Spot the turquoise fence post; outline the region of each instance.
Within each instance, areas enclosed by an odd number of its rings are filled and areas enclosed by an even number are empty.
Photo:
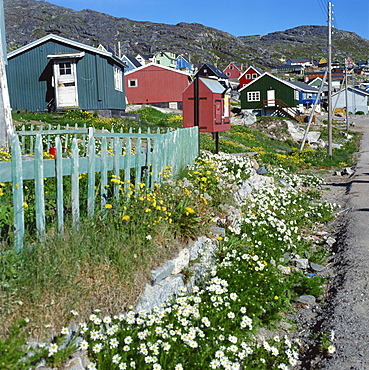
[[[130,172],[132,161],[132,153],[131,155],[132,145],[131,138],[127,136],[126,140],[125,157],[126,157],[124,169],[124,190],[127,196],[129,190],[130,182]]]
[[[114,157],[113,161],[114,173],[115,179],[118,180],[118,181],[114,182],[114,196],[117,201],[119,198],[119,193],[120,183],[118,182],[122,179],[120,179],[120,173],[119,158],[122,152],[122,142],[121,138],[114,136]]]
[[[107,141],[106,137],[103,137],[101,143],[101,153],[100,157],[101,163],[101,183],[100,187],[101,197],[101,209],[103,213],[106,211],[105,205],[107,204],[108,196],[108,180],[107,159],[108,155],[107,150]]]
[[[73,140],[72,144],[71,157],[71,179],[72,201],[72,219],[73,227],[79,228],[80,217],[79,186],[79,160],[78,145],[76,140]]]
[[[35,194],[36,216],[36,227],[38,236],[41,241],[45,241],[45,203],[44,180],[43,150],[42,139],[41,134],[37,134],[35,147],[34,168]]]
[[[64,229],[64,211],[63,192],[64,194],[63,187],[63,169],[62,148],[60,138],[58,135],[55,140],[56,151],[55,166],[56,172],[55,170],[56,182],[56,193],[57,213],[58,233],[62,233]]]
[[[95,173],[96,165],[96,158],[95,154],[96,150],[95,143],[95,138],[92,136],[89,141],[88,146],[88,198],[87,202],[88,214],[89,217],[93,216],[94,212],[95,204],[95,183],[96,171]],[[76,141],[76,139],[73,140]]]
[[[12,145],[11,149],[12,155],[12,184],[13,196],[14,218],[15,246],[16,253],[23,249],[24,237],[24,201],[23,186],[22,163],[22,159],[18,136],[19,135],[14,135],[12,139]]]

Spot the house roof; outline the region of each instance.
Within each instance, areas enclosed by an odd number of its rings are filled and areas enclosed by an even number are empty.
[[[191,74],[187,72],[179,70],[159,64],[151,62],[149,63],[132,70],[126,72],[125,75],[126,76],[130,74],[135,73],[144,69],[154,66],[165,70],[170,71],[174,73],[177,73],[185,75],[189,77],[191,76]]]
[[[308,85],[313,86],[314,84],[318,84],[320,86],[322,84],[323,80],[321,77],[317,77],[315,78],[308,83]],[[324,81],[324,86],[328,85],[328,82],[326,81]]]
[[[290,83],[293,85],[294,85],[302,91],[307,92],[318,93],[319,91],[318,89],[303,82],[287,81]]]
[[[244,86],[239,90],[240,92],[245,89],[256,83],[256,81],[257,81],[265,76],[268,76],[296,90],[311,92],[317,93],[318,89],[312,87],[304,83],[299,83],[290,81],[286,81],[281,79],[270,73],[266,72],[264,72],[264,73],[248,84]]]
[[[287,60],[293,63],[302,63],[309,62],[311,61],[307,58],[291,58]]]
[[[350,86],[348,86],[348,91],[350,91],[356,94],[359,94],[369,96],[369,91],[367,91],[363,89]],[[332,94],[332,96],[334,96],[343,92],[347,89],[345,88],[342,89]]]
[[[203,67],[207,67],[208,68],[213,72],[216,77],[224,79],[228,79],[228,76],[224,74],[224,73],[221,69],[216,66],[206,63],[204,63],[196,74],[196,75],[200,76],[199,73],[199,72]]]
[[[223,85],[216,80],[208,78],[200,77],[199,78],[208,88],[211,92],[216,93],[222,94],[226,89]]]
[[[144,60],[149,60],[154,57],[153,56],[152,54],[144,54],[138,53],[136,57],[137,59],[137,56],[141,56]]]
[[[65,44],[70,45],[79,49],[104,56],[113,59],[116,63],[122,65],[120,66],[126,67],[125,63],[119,59],[115,57],[112,53],[84,44],[71,40],[53,34],[49,34],[18,49],[11,52],[7,55],[8,59],[12,58],[24,52],[44,43],[52,40]]]
[[[142,66],[140,62],[134,57],[126,55],[125,55],[120,59],[126,59],[133,65],[137,68],[140,68],[138,67]]]
[[[260,75],[264,74],[262,73],[264,72],[260,69],[252,65],[251,65],[247,67],[245,71],[239,78],[239,79],[246,74],[248,74],[246,73],[250,70],[248,69],[253,69],[255,71]]]

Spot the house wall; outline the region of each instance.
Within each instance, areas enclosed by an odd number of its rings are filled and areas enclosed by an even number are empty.
[[[221,124],[216,124],[218,116],[216,114],[216,104],[220,104],[220,116],[222,116],[224,112],[224,99],[223,94],[218,93],[214,93],[199,79],[199,128],[200,132],[218,132],[230,130],[230,124],[229,117],[224,117]],[[193,127],[195,122],[194,109],[194,82],[183,92],[183,127]]]
[[[245,71],[245,73],[240,77],[239,81],[240,87],[238,88],[241,88],[254,80],[258,77],[260,76],[260,74],[252,68],[250,68]],[[247,75],[250,75],[250,78],[247,78]],[[256,77],[252,77],[252,76],[256,74]]]
[[[240,93],[241,107],[243,109],[260,109],[261,106],[264,100],[267,100],[267,90],[275,90],[275,99],[278,99],[282,101],[286,104],[291,107],[295,107],[299,104],[299,100],[296,98],[294,89],[279,81],[267,75],[265,75],[250,85],[245,87]],[[249,102],[247,99],[247,92],[260,92],[260,100],[258,101]]]
[[[227,75],[229,79],[238,79],[240,77],[241,73],[239,69],[231,63],[225,68],[223,72]]]
[[[189,77],[185,74],[176,72],[175,70],[171,71],[154,65],[151,65],[146,68],[134,71],[125,76],[126,97],[129,104],[145,104],[171,102],[182,102],[182,92],[189,86]],[[137,87],[129,87],[129,80],[137,80]]]
[[[359,111],[363,111],[366,114],[368,114],[368,106],[367,104],[368,98],[366,95],[362,95],[357,93],[353,93],[353,92],[349,90],[347,95],[348,101],[348,111],[354,114]],[[338,108],[345,108],[346,106],[346,102],[345,91],[343,91],[339,94],[336,94],[332,96],[332,103],[333,107]]]
[[[50,40],[9,59],[7,67],[7,72],[9,92],[11,106],[13,110],[27,110],[31,112],[44,111],[47,109],[47,104],[54,96],[54,87],[52,86],[53,66],[53,61],[46,57],[51,54],[74,53],[84,51],[74,47]],[[76,59],[77,82],[79,105],[80,109],[88,110],[103,109],[114,109],[125,110],[125,105],[124,91],[120,92],[114,89],[114,79],[113,64],[102,56],[85,51],[85,56],[80,59]]]

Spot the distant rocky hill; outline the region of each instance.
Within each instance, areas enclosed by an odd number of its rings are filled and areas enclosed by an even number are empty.
[[[9,51],[13,50],[48,34],[52,33],[93,46],[101,44],[108,45],[118,52],[118,42],[122,54],[136,55],[138,53],[146,54],[161,51],[171,51],[178,54],[182,53],[188,55],[196,65],[207,62],[224,66],[231,61],[250,63],[269,68],[281,64],[280,59],[285,58],[309,57],[317,60],[327,54],[327,26],[301,26],[281,32],[276,32],[261,36],[245,36],[237,37],[225,32],[196,23],[180,23],[173,25],[136,21],[125,18],[118,18],[102,13],[90,10],[77,11],[51,4],[45,1],[27,0],[4,0],[7,45]],[[335,30],[332,40],[333,46],[333,58],[341,61],[346,55],[357,61],[369,58],[369,41],[360,37],[356,33]]]

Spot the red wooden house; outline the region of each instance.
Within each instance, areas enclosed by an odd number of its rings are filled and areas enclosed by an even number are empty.
[[[198,77],[199,128],[200,132],[217,132],[230,130],[230,104],[229,95],[225,93],[226,89],[222,84],[215,79],[202,77]],[[183,93],[183,127],[193,127],[195,124],[195,106],[194,102],[195,90],[195,80],[186,89]]]
[[[189,85],[191,81],[190,74],[158,64],[151,63],[125,73],[125,87],[126,99],[128,104],[149,104],[165,108],[182,109],[182,93]]]
[[[246,85],[247,85],[263,74],[263,70],[262,72],[259,68],[257,68],[251,65],[245,71],[239,78],[239,89],[240,89]]]
[[[243,71],[243,65],[242,63],[232,62],[228,64],[228,65],[223,71],[226,76],[231,80],[238,80],[241,75],[242,75]]]

